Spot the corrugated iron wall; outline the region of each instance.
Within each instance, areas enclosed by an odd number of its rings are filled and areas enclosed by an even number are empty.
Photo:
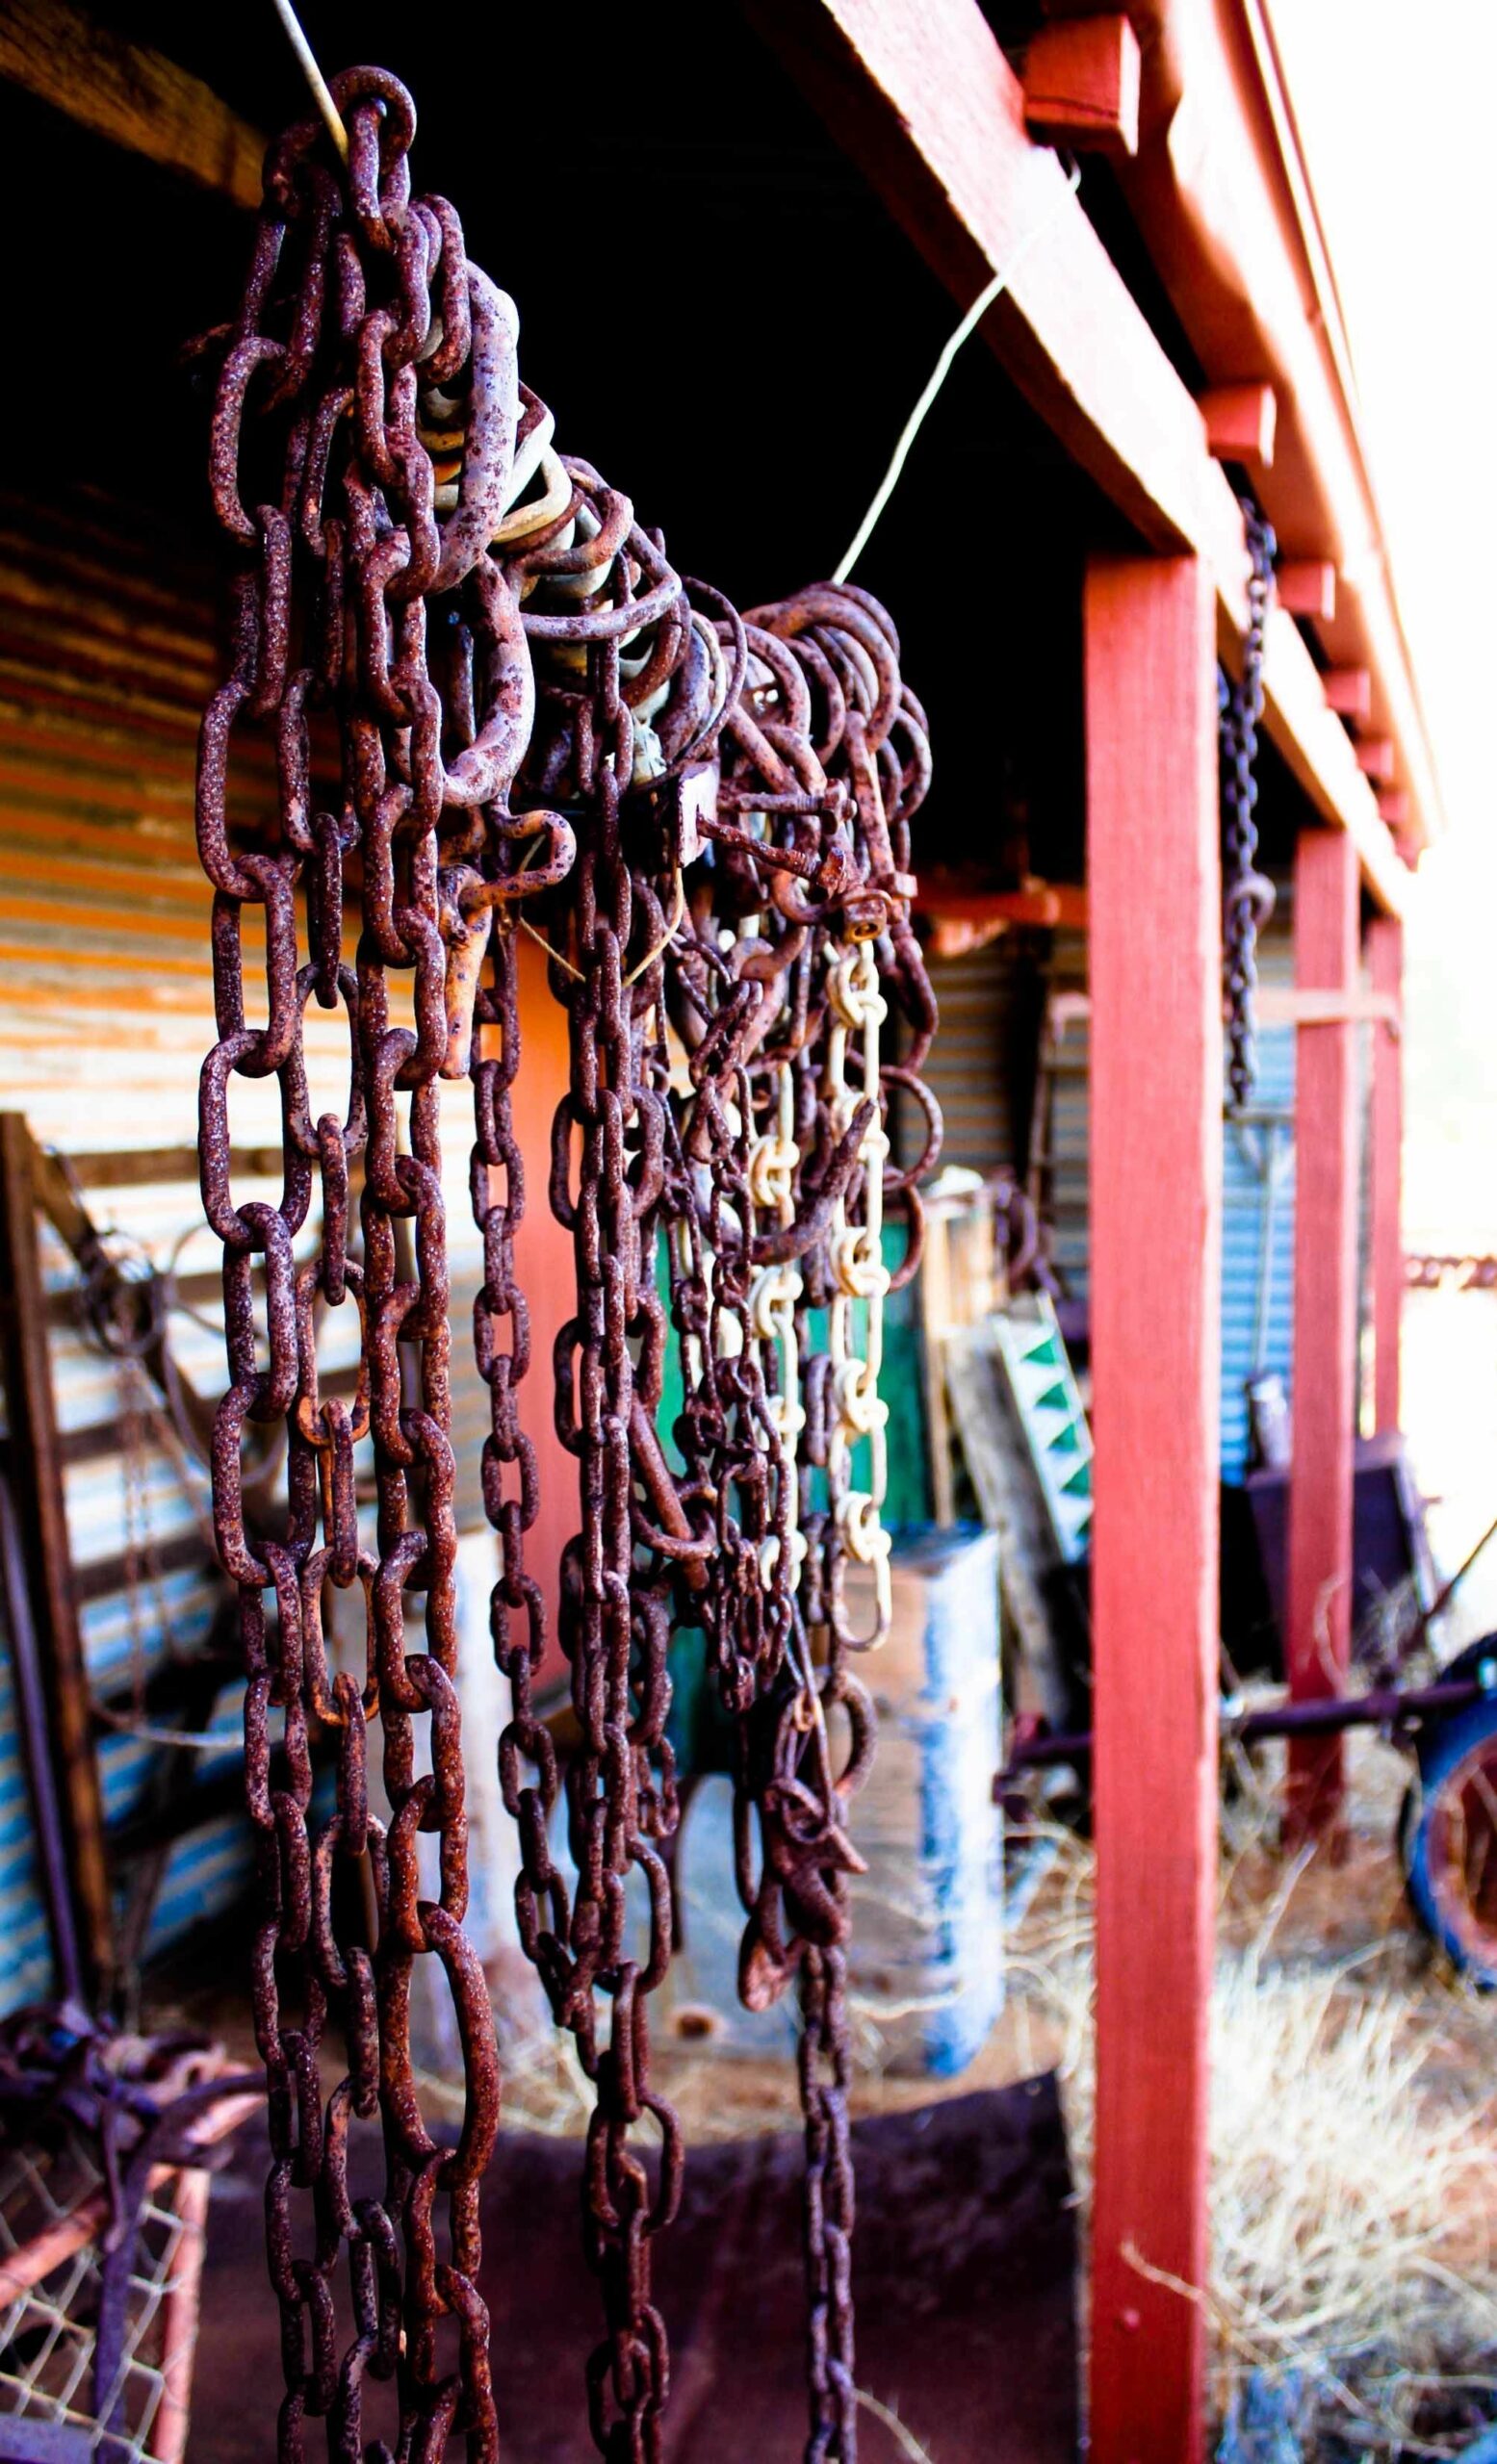
[[[1236,1485],[1248,1469],[1249,1426],[1246,1386],[1256,1368],[1278,1374],[1292,1389],[1295,1186],[1293,1141],[1296,1033],[1288,1024],[1261,1027],[1257,1039],[1258,1076],[1253,1097],[1253,1110],[1283,1114],[1283,1126],[1271,1131],[1267,1125],[1239,1130],[1228,1123],[1225,1132],[1221,1422],[1222,1477]],[[1281,931],[1264,935],[1258,949],[1258,980],[1264,988],[1288,988],[1294,976],[1292,937]],[[1271,1135],[1278,1143],[1278,1162],[1264,1285],[1265,1227],[1263,1172]],[[1265,1335],[1261,1362],[1254,1357],[1260,1301],[1265,1304]]]
[[[1225,1130],[1221,1427],[1223,1478],[1238,1483],[1246,1472],[1248,1448],[1247,1380],[1256,1366],[1278,1373],[1292,1392],[1294,1208],[1292,1138],[1296,1037],[1291,1024],[1262,1028],[1255,1107],[1283,1113],[1288,1152],[1274,1209],[1262,1361],[1254,1359],[1263,1247],[1262,1130]],[[947,1117],[944,1159],[982,1170],[1016,1165],[1029,1107],[1021,1072],[1034,1066],[1032,973],[1012,940],[1002,939],[979,953],[932,966],[942,1022],[928,1073]],[[1066,1013],[1064,1030],[1053,1041],[1049,1116],[1037,1133],[1045,1139],[1045,1182],[1055,1261],[1072,1296],[1086,1296],[1089,1248],[1089,1030],[1083,1008]],[[1292,930],[1285,901],[1259,947],[1259,977],[1264,989],[1289,989],[1294,977]],[[1086,946],[1081,934],[1056,933],[1043,965],[1049,988],[1063,995],[1086,987]],[[1363,1217],[1367,1206],[1367,1153],[1363,1141]]]
[[[940,1029],[922,1075],[942,1107],[944,1128],[942,1160],[985,1172],[1015,1168],[1023,1121],[1017,1116],[1016,1079],[1025,995],[1024,963],[1007,934],[977,952],[955,959],[931,961],[929,973],[940,1010]]]
[[[202,1217],[191,1170],[199,1063],[214,1035],[208,936],[209,892],[196,860],[193,825],[195,737],[203,706],[224,672],[220,592],[211,568],[129,507],[85,494],[65,500],[0,498],[0,1107],[25,1112],[37,1140],[86,1159],[87,1200],[97,1220],[116,1223],[162,1264]],[[136,1487],[162,1577],[132,1582],[118,1370],[84,1338],[68,1296],[76,1277],[64,1245],[45,1228],[41,1239],[70,1537],[89,1671],[97,1693],[128,1710],[139,1684],[203,1638],[222,1592],[202,1528],[204,1500],[158,1426],[141,1436]],[[6,1664],[0,1686],[0,2009],[46,1984],[45,1931],[31,1861],[29,1813]],[[171,1848],[146,1947],[157,1950],[234,1899],[249,1874],[250,1839],[244,1817],[226,1812]],[[466,1187],[472,1107],[455,1087],[445,1151],[453,1273],[454,1369],[472,1353],[465,1332],[481,1269]],[[107,1821],[124,1823],[142,1809],[160,1750],[141,1736],[101,1731],[98,1750]],[[481,1522],[478,1460],[489,1404],[475,1372],[453,1378],[461,1523]],[[279,1145],[276,1084],[234,1082],[232,1123],[236,1146]],[[343,1026],[311,1007],[305,1027],[314,1109],[336,1100]],[[273,792],[269,747],[248,738],[230,783],[231,817],[250,818]],[[221,1385],[221,1347],[214,1331],[177,1319],[173,1338],[188,1375],[209,1396]],[[224,1749],[196,1758],[204,1784],[229,1769],[237,1756],[238,1697],[225,1693],[213,1722]],[[191,1289],[212,1311],[219,1245],[204,1231],[179,1260]],[[331,1314],[319,1346],[329,1371],[349,1365],[357,1343],[350,1311]],[[169,1169],[121,1185],[102,1157],[176,1150]],[[251,914],[245,911],[247,1011],[261,1014]],[[240,1196],[274,1199],[279,1184],[245,1179]]]
[[[52,1977],[51,1945],[34,1842],[32,1817],[9,1635],[0,1631],[0,2015],[47,1992]]]

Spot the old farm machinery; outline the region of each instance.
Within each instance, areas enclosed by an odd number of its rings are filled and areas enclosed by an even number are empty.
[[[1346,1691],[1331,1681],[1321,1699],[1267,1701],[1239,1689],[1225,1648],[1221,1734],[1226,1749],[1377,1729],[1409,1755],[1414,1767],[1398,1820],[1397,1843],[1414,1918],[1468,1980],[1497,1988],[1497,1634],[1474,1642],[1423,1683],[1407,1682],[1408,1665],[1497,1531],[1490,1525],[1450,1579],[1436,1591],[1424,1536],[1422,1510],[1398,1446],[1382,1446],[1357,1471],[1357,1539],[1361,1550],[1363,1496],[1392,1587],[1380,1599],[1377,1578],[1358,1588],[1365,1630],[1355,1649],[1361,1683]],[[1247,500],[1242,506],[1251,559],[1250,618],[1239,679],[1220,675],[1219,716],[1227,1135],[1237,1138],[1263,1189],[1255,1330],[1246,1403],[1258,1470],[1248,1481],[1266,1490],[1252,1556],[1284,1552],[1284,1494],[1291,1436],[1283,1382],[1264,1365],[1277,1208],[1293,1143],[1293,1115],[1256,1101],[1256,936],[1274,907],[1274,886],[1257,870],[1256,759],[1265,620],[1273,594],[1274,533]],[[1090,1763],[1086,1525],[1065,1484],[1070,1476],[1090,1515],[1090,1438],[1049,1299],[1044,1248],[1029,1242],[1011,1262],[1017,1285],[1036,1288],[1012,1321],[994,1321],[1012,1412],[1022,1431],[1053,1546],[1052,1651],[1043,1712],[1025,1711],[1015,1722],[997,1791],[1023,1833],[1025,1774],[1071,1772],[1085,1809]],[[1410,1284],[1487,1291],[1497,1284],[1497,1261],[1432,1257],[1407,1261]],[[1273,1629],[1272,1604],[1265,1597],[1263,1626]],[[1226,1588],[1241,1569],[1224,1565]]]

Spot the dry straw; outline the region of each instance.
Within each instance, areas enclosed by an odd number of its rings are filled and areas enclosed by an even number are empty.
[[[1271,1860],[1256,1817],[1271,1800],[1252,1776],[1234,1801],[1232,1843],[1224,1861],[1224,1935],[1239,1938],[1219,1960],[1212,2005],[1211,2279],[1204,2295],[1179,2285],[1180,2297],[1201,2299],[1211,2329],[1213,2408],[1221,2421],[1252,2372],[1304,2390],[1306,2456],[1393,2458],[1457,2455],[1470,2434],[1434,2426],[1483,2416],[1497,2394],[1497,2264],[1490,2226],[1497,2212],[1497,2158],[1491,2139],[1490,2015],[1409,1960],[1407,1931],[1332,1961],[1315,1948],[1314,1929],[1292,1922],[1296,1896],[1326,1881],[1303,1857],[1286,1868]],[[1058,1871],[1010,1957],[1011,2023],[1021,2045],[1025,2013],[1037,2053],[1052,2049],[1062,2073],[1072,2169],[1083,2207],[1090,2196],[1093,2120],[1092,1859],[1088,1847],[1067,1835]],[[1169,2282],[1141,2253],[1131,2254],[1142,2274]]]

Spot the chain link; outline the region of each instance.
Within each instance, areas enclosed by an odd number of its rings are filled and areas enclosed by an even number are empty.
[[[1273,567],[1278,549],[1273,530],[1250,500],[1240,500],[1252,567],[1248,586],[1249,621],[1243,643],[1242,674],[1235,684],[1219,669],[1219,730],[1224,880],[1224,988],[1226,1007],[1228,1110],[1238,1112],[1250,1103],[1256,1080],[1256,940],[1276,906],[1274,885],[1256,869],[1257,729],[1263,706],[1262,667],[1266,620],[1273,594]]]
[[[345,172],[315,123],[292,131],[269,156],[263,212],[240,317],[203,346],[219,362],[210,470],[218,517],[244,552],[234,668],[202,727],[197,835],[211,884],[218,1040],[202,1072],[203,1203],[222,1245],[230,1386],[214,1431],[215,1535],[242,1603],[249,1804],[262,1847],[254,2015],[271,2095],[270,2251],[287,2370],[279,2454],[301,2459],[307,2419],[326,2417],[330,2454],[439,2459],[456,2436],[475,2464],[498,2454],[478,2233],[478,2192],[499,2123],[500,2069],[485,1979],[463,1929],[468,1885],[455,1625],[449,1294],[438,1084],[467,1077],[473,1095],[472,1201],[484,1253],[473,1339],[491,1404],[481,1487],[499,1548],[490,1627],[510,1697],[499,1775],[519,1841],[518,1932],[595,2092],[584,2167],[585,2237],[606,2320],[586,2371],[592,2440],[614,2464],[657,2464],[669,2368],[649,2259],[680,2197],[682,2132],[651,2080],[648,2006],[670,1960],[676,1784],[666,1734],[672,1634],[698,1630],[735,1727],[742,1993],[757,2008],[799,1985],[813,2458],[855,2457],[846,1984],[848,1803],[869,1766],[873,1713],[849,1664],[889,1624],[882,1304],[920,1257],[919,1178],[939,1153],[940,1115],[919,1080],[936,1013],[910,918],[910,822],[930,778],[925,716],[900,679],[893,624],[865,592],[821,584],[743,620],[715,590],[680,578],[627,499],[555,443],[553,416],[518,379],[514,308],[467,257],[452,207],[410,192],[411,98],[380,70],[332,81],[350,144]],[[555,1116],[547,1199],[573,1241],[576,1304],[554,1348],[555,1431],[577,1465],[579,1525],[559,1566],[559,1626],[579,1739],[564,1767],[534,1694],[548,1641],[546,1589],[525,1553],[539,1509],[538,1459],[519,1419],[531,1338],[514,1250],[528,1197],[511,1100],[523,1055],[514,934],[541,939],[568,1028],[569,1084]],[[455,2145],[424,2118],[409,2047],[413,1969],[435,1959],[457,2009],[467,2104]],[[279,1203],[238,1200],[230,1185],[230,1083],[278,1081],[285,1168]],[[279,827],[231,841],[225,804],[233,738],[245,723],[275,733]],[[347,1103],[312,1119],[301,1023],[311,1002],[348,1021]],[[271,1529],[247,1527],[241,1459],[246,1431],[288,1430],[287,1506]],[[352,1405],[319,1394],[317,1322],[348,1301],[359,1315],[362,1361]],[[916,1164],[891,1170],[888,1107],[897,1095],[926,1122]],[[261,911],[265,1020],[247,1023],[244,911]],[[379,2122],[384,2191],[355,2196],[350,2151]],[[847,1564],[873,1570],[873,1630],[851,1630]],[[331,1631],[343,1594],[363,1607],[363,1647],[349,1667]],[[365,2381],[393,2385],[394,2440],[370,2437]],[[313,1812],[314,1746],[334,1746],[335,1811]],[[372,1808],[366,1738],[378,1721],[388,1820]],[[659,1427],[669,1349],[682,1367],[681,1413]],[[895,1275],[883,1256],[887,1208],[909,1225]],[[882,1057],[890,1009],[906,1021],[902,1062]],[[323,2106],[334,2028],[348,2067]],[[347,900],[360,914],[354,960],[343,952]]]

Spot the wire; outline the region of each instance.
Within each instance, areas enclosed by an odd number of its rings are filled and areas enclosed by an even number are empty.
[[[272,5],[296,54],[319,108],[342,160],[347,163],[349,151],[348,133],[291,0],[272,0]]]
[[[1066,200],[1079,190],[1080,167],[1072,160],[1068,170],[1065,192],[1048,213],[1020,240],[1008,261],[974,300],[942,350],[930,377],[901,433],[882,481],[849,547],[832,577],[835,583],[844,582],[865,548],[899,481],[916,438],[942,389],[959,351],[989,309],[1005,291],[1027,254],[1066,209]]]

